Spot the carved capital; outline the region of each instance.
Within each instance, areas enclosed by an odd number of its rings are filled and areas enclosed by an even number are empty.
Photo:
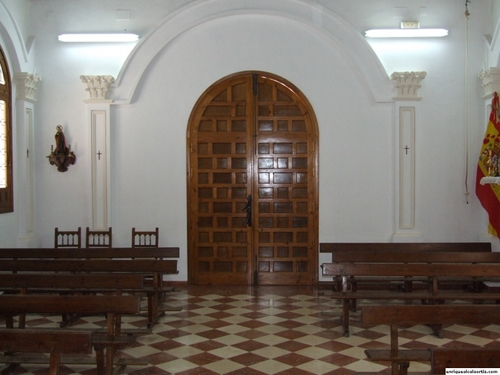
[[[42,79],[34,74],[30,74],[25,72],[19,72],[14,75],[15,80],[17,84],[17,99],[32,101],[36,101],[35,97],[36,87],[37,83],[41,81]]]
[[[482,85],[484,92],[483,98],[485,98],[493,95],[494,92],[500,93],[500,68],[494,67],[489,68],[489,69],[481,71],[478,76],[482,81]]]
[[[396,86],[398,90],[398,96],[393,99],[398,100],[410,100],[417,101],[422,99],[418,95],[418,89],[421,87],[420,82],[422,80],[426,77],[427,72],[395,72],[391,74],[391,79],[396,81]]]
[[[108,90],[110,84],[115,82],[115,78],[110,75],[86,76],[83,75],[79,77],[83,83],[87,85],[85,91],[89,92],[90,100],[105,100]]]

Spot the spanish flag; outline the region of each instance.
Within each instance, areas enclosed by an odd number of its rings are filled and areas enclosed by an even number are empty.
[[[500,232],[500,185],[488,184],[482,185],[480,182],[483,177],[490,176],[499,176],[498,163],[498,159],[500,156],[500,125],[499,116],[500,112],[499,97],[495,91],[491,106],[491,111],[487,127],[482,146],[478,164],[476,180],[476,192],[481,204],[488,214],[489,220],[488,232],[497,237]]]

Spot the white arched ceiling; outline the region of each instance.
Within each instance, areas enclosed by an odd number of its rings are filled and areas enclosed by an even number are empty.
[[[19,28],[12,15],[2,2],[0,2],[0,41],[4,41],[5,48],[4,52],[7,54],[7,58],[9,62],[11,73],[12,74],[16,72],[32,72],[32,68],[29,67],[30,61],[30,50],[27,49]],[[33,42],[31,38],[29,42]]]
[[[500,67],[500,19],[499,19],[496,26],[493,36],[490,41],[486,40],[489,49],[488,54],[488,66],[484,67],[486,69],[493,67]]]
[[[365,86],[374,102],[392,102],[394,84],[392,83],[377,57],[362,35],[341,17],[317,4],[301,0],[236,0],[232,1],[220,0],[198,0],[182,8],[168,16],[160,25],[143,37],[131,53],[112,87],[110,96],[116,104],[126,104],[132,102],[138,86],[147,68],[158,54],[178,37],[184,33],[198,26],[221,19],[244,15],[264,15],[277,17],[304,25],[328,40],[332,48],[344,57],[348,65],[352,68],[359,80],[359,84]]]

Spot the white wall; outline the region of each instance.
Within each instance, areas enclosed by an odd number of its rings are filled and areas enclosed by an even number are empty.
[[[0,44],[5,55],[10,69],[11,81],[13,88],[13,97],[16,98],[17,92],[13,76],[17,72],[22,71],[33,70],[32,62],[33,58],[32,49],[32,41],[28,36],[24,37],[28,32],[27,18],[29,18],[29,4],[28,0],[0,0]],[[20,236],[19,225],[21,214],[16,208],[22,205],[19,199],[23,194],[14,194],[14,212],[0,215],[0,246],[5,247],[16,247]],[[16,125],[17,121],[17,108],[12,108],[12,118],[14,125],[12,131],[13,142],[14,146],[13,155],[13,162],[16,167],[21,162],[18,158],[16,146],[20,136]],[[15,190],[23,188],[23,177],[18,169],[14,169],[13,177]]]
[[[89,131],[86,124],[85,87],[78,77],[83,74],[111,74],[118,79],[109,97],[116,100],[111,113],[112,222],[116,246],[129,246],[131,226],[148,229],[160,226],[161,245],[180,246],[182,255],[178,280],[187,280],[186,128],[190,113],[196,101],[206,88],[226,75],[245,70],[267,71],[279,75],[295,84],[311,102],[318,120],[320,141],[320,241],[390,241],[395,230],[397,130],[395,106],[391,99],[397,92],[388,76],[394,71],[428,71],[420,90],[417,136],[417,227],[423,241],[477,241],[483,229],[480,225],[483,215],[473,191],[476,161],[486,122],[477,73],[484,68],[483,34],[488,33],[490,2],[475,2],[471,7],[468,75],[470,89],[468,122],[465,111],[465,54],[463,4],[454,0],[427,3],[427,22],[451,29],[447,38],[414,42],[370,41],[371,46],[360,36],[366,27],[377,26],[382,18],[394,22],[396,10],[388,0],[369,0],[311,3],[297,0],[268,2],[243,0],[228,2],[221,0],[170,3],[168,9],[159,0],[140,8],[139,1],[105,1],[105,11],[101,10],[102,1],[60,0],[31,1],[32,34],[36,35],[36,71],[44,80],[39,84],[36,126],[36,180],[37,226],[41,246],[52,246],[54,226],[66,229],[89,226],[90,179]],[[73,31],[102,31],[106,23],[113,32],[125,24],[116,21],[116,9],[131,9],[132,17],[126,27],[132,32],[136,20],[143,40],[130,53],[132,46],[98,46],[60,44],[56,40],[57,33]],[[78,160],[66,173],[60,173],[46,161],[57,124],[62,124]],[[469,167],[469,203],[464,199],[465,164]],[[465,156],[466,125],[470,121],[468,163]],[[225,4],[232,7],[230,12],[221,11]],[[16,241],[13,236],[1,246]],[[83,18],[74,17],[75,8]]]
[[[420,220],[420,227],[424,240],[445,241],[451,237],[457,240],[469,240],[486,230],[483,220],[484,213],[478,204],[474,189],[477,160],[486,125],[483,94],[478,73],[490,67],[485,64],[484,35],[489,32],[491,25],[487,2],[469,4],[470,18],[466,20],[463,4],[453,4],[444,1],[432,5],[439,7],[440,23],[422,23],[422,27],[444,27],[450,30],[447,38],[404,41],[370,40],[371,45],[389,74],[394,71],[421,70],[428,72],[421,84],[421,112],[416,136],[418,145],[417,164],[417,198]],[[467,203],[465,183],[467,177],[469,194]],[[468,176],[466,172],[466,160],[468,160]],[[465,154],[467,144],[469,155]],[[466,98],[466,89],[470,95]],[[427,12],[432,13],[429,6]]]

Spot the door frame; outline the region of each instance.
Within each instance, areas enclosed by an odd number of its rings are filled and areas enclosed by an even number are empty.
[[[261,71],[241,71],[222,78],[210,85],[200,96],[193,107],[187,125],[186,139],[187,191],[187,226],[188,260],[187,264],[188,268],[188,284],[193,284],[193,262],[197,259],[195,255],[195,250],[190,239],[193,235],[191,225],[193,207],[189,199],[191,190],[195,187],[191,185],[194,161],[191,160],[191,135],[193,131],[193,123],[199,107],[206,97],[214,88],[228,80],[241,76],[252,74],[256,74],[261,75],[276,81],[285,86],[297,96],[301,100],[302,104],[306,107],[311,120],[311,128],[308,134],[312,139],[314,147],[313,151],[313,164],[314,198],[311,200],[313,204],[312,213],[313,224],[311,226],[313,239],[312,241],[312,249],[313,269],[311,285],[317,284],[318,280],[319,264],[319,253],[318,249],[319,245],[319,142],[319,132],[318,123],[313,108],[305,95],[293,84],[282,77],[272,73]]]

